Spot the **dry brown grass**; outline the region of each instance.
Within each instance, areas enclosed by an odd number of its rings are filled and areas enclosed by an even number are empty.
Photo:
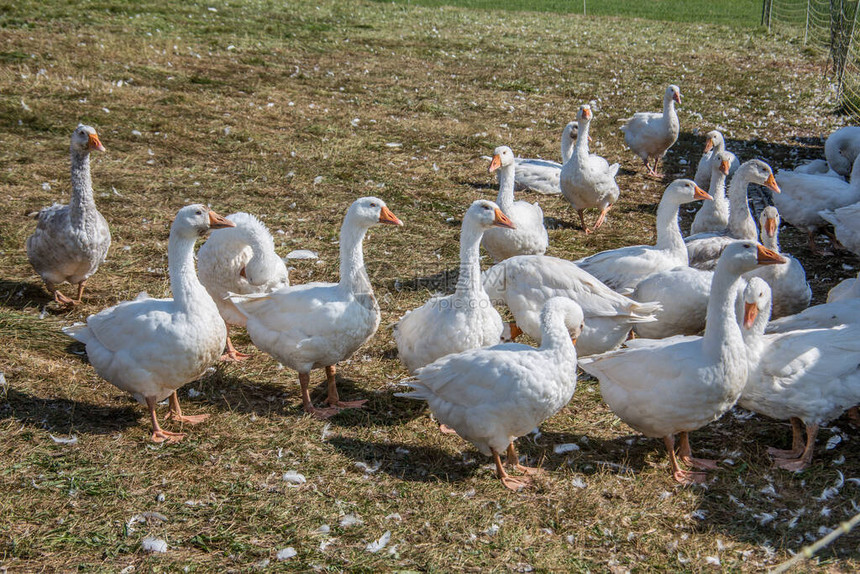
[[[623,244],[653,241],[653,214],[663,185],[647,180],[619,135],[616,119],[657,106],[664,86],[673,81],[683,88],[682,136],[665,165],[671,175],[689,174],[703,143],[692,131],[722,126],[741,157],[762,156],[777,167],[822,154],[820,137],[843,121],[829,114],[820,61],[783,40],[749,30],[625,20],[407,7],[376,3],[156,2],[131,7],[110,0],[86,3],[15,3],[0,10],[0,172],[4,186],[0,239],[0,339],[5,349],[0,365],[9,385],[0,398],[0,565],[12,571],[177,571],[248,571],[268,560],[270,569],[352,571],[651,571],[705,571],[717,557],[726,570],[757,570],[781,560],[853,511],[859,487],[847,481],[836,497],[817,499],[841,472],[847,478],[860,474],[855,432],[843,421],[822,432],[814,466],[798,476],[769,468],[764,446],[788,441],[787,424],[729,416],[694,435],[696,449],[728,462],[705,488],[680,489],[670,481],[662,446],[634,434],[605,408],[595,381],[582,381],[571,404],[520,445],[521,451],[551,471],[534,490],[511,495],[494,480],[486,459],[455,437],[441,436],[420,405],[393,397],[390,384],[403,377],[389,329],[400,315],[427,299],[427,290],[395,289],[395,284],[457,267],[458,219],[471,200],[496,195],[482,156],[504,142],[520,154],[556,158],[560,130],[583,101],[594,100],[596,151],[622,163],[622,199],[598,235],[583,237],[562,199],[539,198],[545,213],[559,225],[551,231],[551,254],[571,259]],[[226,214],[241,210],[263,215],[281,250],[314,249],[322,261],[296,263],[294,283],[337,278],[337,233],[344,210],[355,197],[379,195],[406,224],[403,229],[374,229],[366,243],[366,259],[384,315],[378,335],[338,371],[344,396],[370,398],[366,410],[340,414],[327,424],[301,415],[295,375],[261,353],[241,365],[224,365],[180,393],[188,411],[213,415],[178,445],[152,446],[144,410],[99,378],[59,328],[145,289],[152,295],[166,295],[166,230],[178,207],[195,200]],[[115,235],[108,261],[90,282],[85,304],[68,313],[56,312],[28,263],[23,243],[35,224],[26,215],[52,202],[68,200],[67,136],[78,121],[96,125],[108,150],[92,166],[98,202]],[[786,229],[782,243],[805,262],[819,300],[854,259],[811,260],[797,235]],[[857,570],[857,535],[844,537],[821,557],[821,571]],[[149,534],[168,541],[166,555],[145,555],[139,542]],[[280,477],[291,468],[307,476],[307,484],[291,489]],[[373,555],[364,547],[390,529],[389,547]],[[129,526],[130,518],[147,510],[167,518]],[[363,524],[341,528],[342,515],[360,514]],[[560,456],[552,446],[576,442],[581,449]],[[293,546],[298,556],[277,563],[276,551]],[[76,445],[55,444],[49,436],[78,436]],[[823,447],[835,435],[844,439],[833,451]]]

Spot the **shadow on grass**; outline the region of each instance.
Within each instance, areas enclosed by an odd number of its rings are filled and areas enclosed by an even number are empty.
[[[67,433],[72,432],[96,435],[111,434],[138,425],[142,412],[132,404],[121,407],[96,405],[62,398],[42,398],[10,387],[0,405],[0,419],[17,419],[21,424],[41,429],[63,429],[55,432]]]
[[[0,280],[0,304],[11,309],[20,310],[37,307],[40,308],[44,307],[53,301],[53,299],[44,288],[41,283],[34,284],[33,282],[22,281]],[[53,312],[58,310],[48,307],[49,310]]]

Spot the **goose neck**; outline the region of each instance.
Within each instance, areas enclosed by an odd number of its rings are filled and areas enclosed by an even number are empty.
[[[455,292],[458,297],[470,296],[480,292],[483,288],[481,283],[480,262],[480,242],[485,230],[465,220],[461,230],[460,247],[460,259],[459,274]]]
[[[90,168],[90,156],[89,151],[80,151],[73,147],[70,152],[71,162],[71,180],[72,192],[70,202],[70,216],[73,224],[82,224],[95,209]]]
[[[569,135],[566,130],[561,140],[561,151],[562,165],[568,162],[573,153],[574,143],[572,139]]]
[[[575,348],[565,323],[565,315],[562,310],[557,308],[551,303],[547,303],[541,313],[540,321],[541,327],[541,344],[539,348],[544,351],[550,350],[554,351],[558,351],[564,354],[571,354],[575,357]]]
[[[503,166],[499,169],[499,190],[496,202],[501,209],[503,213],[509,214],[514,202],[515,166],[513,162],[511,164]]]
[[[740,275],[728,268],[726,260],[721,260],[718,264],[713,276],[706,318],[706,325],[703,340],[704,349],[713,359],[724,358],[736,347],[743,344],[742,334],[737,319],[736,309],[737,295],[744,282]]]
[[[372,287],[364,265],[363,252],[363,240],[367,232],[367,228],[356,225],[348,214],[343,223],[340,234],[340,285],[355,294],[372,294]]]
[[[728,232],[730,236],[738,239],[755,240],[757,235],[755,223],[749,209],[747,191],[748,186],[750,182],[746,173],[741,173],[740,169],[731,182],[728,193],[729,197],[729,211]]]
[[[581,161],[588,157],[589,153],[588,141],[590,125],[590,121],[582,119],[578,123],[578,136],[574,146],[574,151],[576,154],[578,159]]]
[[[168,264],[171,289],[175,303],[181,309],[188,309],[199,303],[210,302],[214,303],[206,290],[199,281],[195,268],[194,257],[194,247],[197,238],[196,234],[186,234],[171,232],[168,245]]]
[[[716,200],[725,199],[726,195],[726,187],[725,185],[727,177],[722,171],[718,170],[712,174],[709,187],[709,194]]]
[[[657,238],[656,247],[661,250],[670,250],[678,253],[682,252],[686,253],[686,247],[678,223],[679,203],[665,197],[658,206],[656,222]]]

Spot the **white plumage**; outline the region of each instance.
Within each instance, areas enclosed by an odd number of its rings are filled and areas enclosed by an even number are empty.
[[[690,229],[691,234],[715,232],[722,232],[728,227],[729,205],[726,195],[726,180],[730,167],[730,159],[728,152],[716,152],[710,164],[711,170],[709,181],[708,191],[712,198],[712,201],[704,201],[695,216]]]
[[[828,293],[826,302],[830,303],[847,299],[860,298],[860,281],[856,278],[849,278],[842,281],[831,289]]]
[[[860,127],[852,126],[846,126],[835,131],[829,136],[825,142],[825,158],[831,169],[843,176],[849,176],[856,158],[860,152]]]
[[[726,150],[725,141],[722,133],[717,130],[712,130],[706,134],[706,141],[703,154],[697,166],[697,170],[694,179],[697,185],[703,188],[708,187],[712,177],[712,173],[711,162],[721,153],[725,153],[729,163],[729,170],[726,175],[732,176],[740,165],[739,161],[735,155],[731,152]]]
[[[676,141],[680,132],[679,120],[674,106],[676,102],[681,104],[681,96],[679,88],[673,84],[665,88],[662,112],[637,112],[632,117],[622,120],[624,124],[620,128],[623,133],[628,147],[642,159],[650,175],[657,177],[663,177],[655,171],[659,161]],[[649,163],[650,159],[655,160],[653,169]]]
[[[577,138],[578,128],[576,122],[569,122],[563,130],[561,140],[561,163],[535,158],[515,158],[515,190],[528,190],[547,195],[561,194],[559,179],[562,167],[571,157],[574,143]]]
[[[860,202],[831,210],[822,210],[818,213],[825,221],[833,225],[836,239],[845,247],[856,255],[860,256]]]

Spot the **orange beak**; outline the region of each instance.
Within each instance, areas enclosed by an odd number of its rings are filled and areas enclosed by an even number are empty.
[[[730,163],[727,161],[721,161],[720,164],[720,168],[719,168],[722,173],[726,175],[729,175],[730,167]]]
[[[744,313],[743,324],[744,328],[749,329],[751,328],[756,318],[758,313],[758,309],[754,303],[744,303]]]
[[[500,168],[501,166],[501,159],[500,155],[494,155],[492,159],[491,163],[488,169],[488,172],[491,173]]]
[[[705,146],[704,147],[704,153],[706,153],[710,151],[713,147],[713,141],[710,137],[706,142]]]
[[[209,218],[210,229],[217,229],[230,227],[234,227],[237,225],[231,221],[211,210],[208,212]]]
[[[582,110],[582,117],[585,119],[591,119],[592,115],[592,113],[590,109],[587,108]]]
[[[571,340],[574,345],[576,344],[577,340],[577,338],[575,337],[571,337]]]
[[[673,97],[674,101],[675,101],[679,104],[681,104],[681,96],[679,92],[674,92]]]
[[[768,218],[765,222],[764,228],[767,235],[771,238],[775,236],[777,228],[777,220],[774,218]]]
[[[773,174],[770,174],[764,185],[776,193],[780,193],[780,190],[774,177]]]
[[[713,200],[713,197],[709,194],[697,186],[695,188],[694,199],[709,200]]]
[[[759,265],[780,264],[787,263],[787,260],[778,253],[759,244],[757,246],[758,253],[757,254],[757,261]]]
[[[515,322],[509,322],[510,333],[510,337],[511,341],[515,341],[519,336],[523,334],[523,332],[518,326]]]
[[[397,218],[386,206],[382,206],[380,211],[379,222],[382,223],[395,225],[399,226],[403,225],[402,221]]]
[[[587,137],[588,142],[592,142],[593,140],[591,136],[589,134]]]
[[[493,224],[494,226],[512,229],[516,229],[515,225],[500,209],[496,208],[495,211],[495,218]]]
[[[94,149],[102,152],[106,151],[97,134],[93,133],[88,135],[88,140],[89,138],[88,145],[89,149]]]

